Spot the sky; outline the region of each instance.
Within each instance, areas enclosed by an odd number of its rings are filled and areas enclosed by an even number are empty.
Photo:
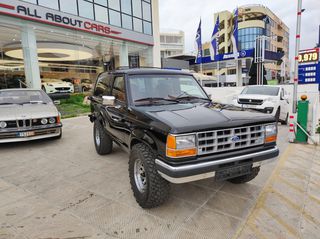
[[[160,29],[168,29],[181,30],[185,32],[185,49],[187,53],[195,50],[194,49],[196,32],[201,16],[202,22],[202,42],[209,41],[214,27],[214,13],[225,10],[233,11],[238,6],[253,4],[261,4],[266,6],[278,16],[290,29],[290,61],[294,59],[296,27],[297,1],[289,0],[256,0],[252,1],[244,0],[165,0],[159,0],[160,14]],[[302,0],[302,8],[305,10],[302,16],[301,41],[301,45],[300,49],[307,49],[315,47],[318,40],[320,20],[320,0]]]

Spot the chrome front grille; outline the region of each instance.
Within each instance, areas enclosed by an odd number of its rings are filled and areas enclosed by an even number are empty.
[[[264,125],[257,125],[255,126],[250,126],[235,128],[202,132],[197,133],[198,143],[198,154],[202,155],[227,151],[261,145],[264,143],[265,135],[264,133],[265,127]]]

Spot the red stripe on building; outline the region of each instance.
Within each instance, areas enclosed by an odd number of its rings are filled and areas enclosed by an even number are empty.
[[[15,7],[11,5],[3,4],[0,3],[0,7],[3,8],[10,9],[11,10],[15,10]]]
[[[300,38],[300,35],[296,35],[296,38]]]
[[[289,132],[294,132],[294,129],[290,129]]]
[[[301,15],[301,12],[296,13],[299,15]]]
[[[294,119],[294,116],[292,115],[291,114],[290,119]]]

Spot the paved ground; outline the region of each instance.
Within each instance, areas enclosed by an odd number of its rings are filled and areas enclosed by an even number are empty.
[[[130,188],[127,169],[128,156],[115,146],[113,155],[101,157],[97,155],[94,148],[92,136],[92,128],[87,117],[64,120],[64,137],[58,141],[52,140],[0,146],[0,239],[24,238],[35,239],[67,239],[144,238],[271,238],[316,238],[319,233],[319,179],[320,165],[315,160],[320,150],[313,147],[293,145],[287,151],[286,135],[289,129],[280,126],[279,146],[282,154],[280,161],[264,166],[256,180],[244,185],[233,185],[229,183],[215,183],[212,179],[181,185],[172,185],[172,197],[164,206],[155,209],[147,210],[140,209],[134,199]],[[295,157],[289,157],[292,152],[299,152]]]

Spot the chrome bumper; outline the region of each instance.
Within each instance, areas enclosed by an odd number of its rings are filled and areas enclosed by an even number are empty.
[[[237,162],[241,163],[241,161],[245,160],[252,159],[252,163],[253,167],[257,167],[263,164],[271,162],[275,160],[279,153],[279,149],[276,147],[270,149],[238,156],[217,160],[206,162],[185,165],[177,166],[173,166],[166,163],[158,159],[155,160],[159,174],[168,181],[176,184],[190,182],[212,177],[214,177],[216,169],[223,165]]]

